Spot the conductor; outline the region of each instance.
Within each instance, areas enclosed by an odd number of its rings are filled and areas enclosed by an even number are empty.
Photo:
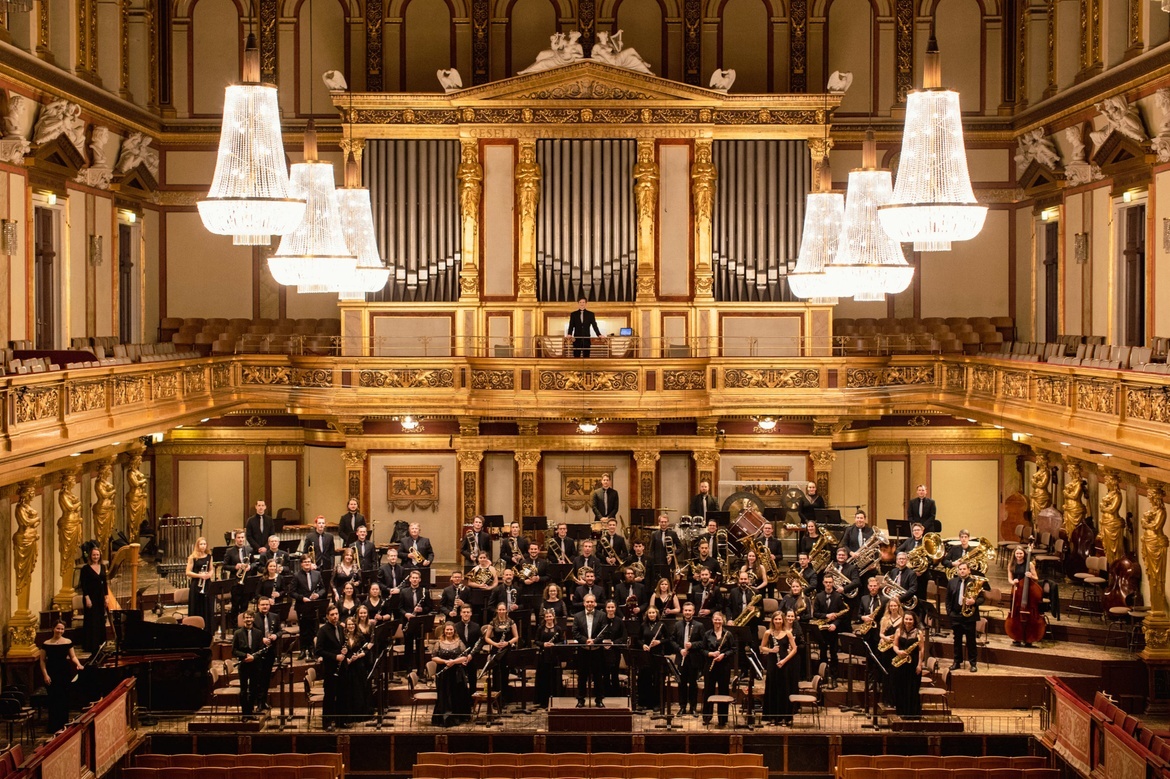
[[[600,338],[601,334],[594,314],[586,309],[587,299],[582,296],[578,301],[579,309],[570,315],[568,324],[567,335],[574,338],[573,351],[573,357],[589,357],[591,349],[590,330],[591,328]]]

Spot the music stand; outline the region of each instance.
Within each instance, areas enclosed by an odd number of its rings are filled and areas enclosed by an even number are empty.
[[[508,687],[507,674],[509,668],[519,669],[519,676],[521,683],[519,699],[520,707],[518,714],[529,714],[532,710],[528,709],[524,693],[526,688],[527,676],[526,669],[531,668],[535,669],[539,662],[539,650],[536,646],[523,649],[514,649],[509,652],[510,658],[507,663],[504,663],[505,682],[504,686]]]
[[[413,658],[405,657],[412,670],[422,665],[419,661],[423,652],[425,636],[427,629],[428,622],[433,630],[434,622],[433,612],[429,611],[405,619],[405,625],[403,633],[404,646],[417,638],[416,654]]]
[[[881,662],[868,641],[863,641],[868,657],[867,663],[873,663],[879,673],[867,674],[865,692],[872,705],[871,721],[860,726],[864,729],[878,730],[880,727],[878,723],[882,687],[884,683],[884,679],[888,677],[889,671]],[[862,710],[863,715],[869,707],[865,705]]]
[[[911,534],[911,523],[909,520],[893,518],[887,518],[888,538],[908,538]]]
[[[227,609],[222,596],[229,595],[239,580],[234,578],[216,580],[212,579],[207,581],[206,595],[212,600],[219,612],[220,620],[220,634],[227,637]]]
[[[826,524],[834,524],[841,525],[843,522],[840,510],[835,508],[814,508],[813,513],[815,522],[819,526]]]
[[[632,526],[647,527],[656,525],[656,514],[653,508],[635,508],[630,510],[630,522]]]
[[[487,675],[488,677],[487,692],[484,703],[487,709],[487,717],[484,725],[488,727],[503,724],[494,717],[491,699],[491,674],[497,666],[501,667],[501,673],[505,674],[503,687],[507,686],[506,670],[503,666],[502,659],[505,655],[509,654],[510,646],[489,656],[476,678],[476,684]],[[499,714],[502,715],[503,700],[502,695],[498,700]]]
[[[376,647],[382,647],[376,657],[370,673],[367,678],[367,683],[376,676],[377,694],[377,712],[375,730],[381,730],[385,712],[389,710],[397,710],[394,706],[386,707],[387,686],[386,681],[388,675],[392,674],[393,670],[389,661],[392,657],[392,632],[396,623],[392,621],[375,626],[373,635]],[[389,639],[386,633],[391,633]]]
[[[706,520],[708,521],[715,520],[718,527],[725,528],[729,527],[731,520],[731,515],[729,511],[720,511],[708,511],[706,514]]]
[[[754,684],[756,680],[765,681],[766,674],[761,660],[754,647],[750,645],[741,645],[744,663],[740,667],[740,675],[735,686],[746,677],[748,697],[748,706],[745,718],[745,728],[749,730],[755,729]]]
[[[673,724],[674,714],[667,693],[669,686],[666,678],[668,674],[672,675],[676,682],[676,694],[681,695],[681,674],[674,659],[669,656],[664,656],[663,672],[660,676],[660,696],[661,714],[652,716],[651,720],[658,719],[662,720],[661,724],[655,725],[655,729],[680,730],[682,726]]]

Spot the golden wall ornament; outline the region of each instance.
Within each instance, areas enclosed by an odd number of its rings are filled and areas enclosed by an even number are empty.
[[[1028,385],[1029,387],[1028,375],[1025,373],[1010,371],[1003,371],[1000,375],[1002,395],[1006,398],[1024,400],[1028,400]]]
[[[1151,506],[1141,516],[1141,540],[1142,560],[1147,572],[1152,611],[1166,617],[1166,576],[1165,563],[1168,544],[1164,531],[1166,519],[1164,484],[1151,481],[1147,488],[1147,497]]]
[[[935,369],[933,365],[923,366],[894,366],[883,369],[881,376],[882,385],[891,386],[920,385],[933,385],[936,381]]]
[[[68,393],[69,401],[68,413],[75,414],[104,409],[106,405],[106,381],[101,381],[72,383],[68,385]]]
[[[716,478],[719,455],[718,451],[712,450],[694,450],[692,454],[696,467],[698,481],[707,480],[711,483],[714,491],[717,480]]]
[[[1069,380],[1059,377],[1037,377],[1036,386],[1036,398],[1039,403],[1068,407]]]
[[[536,160],[535,141],[520,141],[519,155],[514,174],[516,197],[519,209],[519,264],[517,273],[520,297],[534,299],[536,290],[535,246],[536,241],[535,226],[536,213],[540,197],[542,172]]]
[[[460,289],[463,296],[477,296],[479,287],[477,251],[479,243],[478,231],[484,171],[479,161],[478,141],[474,139],[461,139],[461,161],[455,174],[459,183],[459,196],[461,219],[463,256],[460,279]]]
[[[130,534],[137,540],[143,521],[146,520],[148,479],[141,469],[142,465],[142,457],[141,452],[133,452],[130,457],[124,476],[127,486],[125,507]]]
[[[603,474],[612,474],[616,468],[612,465],[587,465],[585,466],[559,466],[558,470],[560,474],[560,501],[564,512],[584,510],[590,506],[592,493],[601,486],[601,479]]]
[[[207,392],[207,372],[204,366],[191,366],[183,369],[182,374],[183,395],[201,394]]]
[[[1076,403],[1077,409],[1096,413],[1115,415],[1117,411],[1116,403],[1117,399],[1117,384],[1109,382],[1085,381],[1076,381]]]
[[[29,600],[32,576],[37,564],[40,536],[40,516],[33,504],[36,497],[36,482],[31,480],[20,483],[18,490],[18,502],[15,512],[17,528],[12,538],[18,611],[29,612]]]
[[[1120,477],[1115,469],[1106,468],[1103,472],[1104,489],[1100,492],[1098,525],[1107,563],[1110,565],[1125,554],[1125,522],[1121,514],[1124,498],[1120,488]]]
[[[541,457],[541,451],[516,451],[513,456],[519,468],[520,491],[520,516],[533,516],[537,515],[536,506],[536,487],[537,467]]]
[[[1073,530],[1079,525],[1086,515],[1086,494],[1083,482],[1083,473],[1080,461],[1069,458],[1066,463],[1066,479],[1063,494],[1062,512],[1063,516],[1063,527],[1066,533],[1067,537],[1071,538]]]
[[[1051,506],[1051,464],[1048,453],[1042,450],[1037,450],[1035,458],[1035,465],[1036,469],[1031,479],[1031,504],[1034,517],[1039,515],[1041,511]]]
[[[881,386],[881,374],[880,370],[872,369],[867,369],[847,368],[845,386],[849,388],[866,388]]]
[[[169,372],[165,373],[158,373],[152,374],[152,400],[163,400],[174,399],[178,396],[179,376],[178,372]]]
[[[641,419],[636,421],[637,429],[637,435],[641,437],[648,437],[657,435],[659,424],[659,420],[653,419]]]
[[[652,450],[638,450],[633,452],[632,456],[636,466],[637,470],[642,471],[655,469],[660,458],[660,452]]]
[[[438,388],[454,388],[454,372],[450,369],[397,369],[395,370],[363,370],[359,372],[359,386],[370,388],[413,389]]]
[[[91,508],[91,512],[94,528],[94,534],[103,553],[108,553],[109,547],[109,540],[112,534],[116,517],[116,487],[113,481],[113,466],[116,458],[108,458],[100,462],[92,487],[96,499]]]
[[[347,469],[361,468],[367,458],[367,454],[366,450],[356,449],[345,449],[340,453],[344,464]]]
[[[637,289],[638,299],[644,302],[655,297],[655,276],[654,269],[656,224],[657,220],[660,173],[655,157],[655,142],[650,140],[640,140],[637,144],[637,160],[632,171],[635,204],[638,228],[637,251]]]
[[[55,607],[61,610],[72,609],[75,590],[73,584],[75,564],[81,545],[83,532],[81,512],[82,500],[72,492],[77,485],[78,469],[72,468],[62,472],[57,497],[61,513],[57,521],[58,549],[60,557],[60,589],[53,601]]]
[[[952,389],[965,390],[967,385],[967,374],[966,367],[961,365],[947,365],[945,371],[945,384],[947,388]]]
[[[212,389],[217,390],[231,386],[231,364],[223,363],[221,364],[215,364],[211,366]]]
[[[1161,387],[1145,387],[1126,387],[1126,417],[1164,424],[1170,424],[1170,395]]]
[[[601,392],[620,391],[637,391],[639,387],[638,373],[634,371],[575,371],[541,370],[538,379],[538,389],[543,390],[568,391],[597,391]]]
[[[691,190],[695,237],[695,260],[694,281],[696,298],[710,300],[713,296],[712,239],[712,221],[713,205],[717,183],[717,170],[713,162],[712,139],[699,139],[694,142],[694,158],[691,169]]]
[[[473,370],[471,376],[471,385],[473,390],[515,390],[515,373],[510,370]]]
[[[328,388],[333,386],[333,371],[330,369],[293,369],[290,375],[290,382],[293,386],[302,387]]]
[[[668,391],[706,390],[706,370],[663,370],[663,390]]]
[[[990,395],[994,395],[996,390],[996,372],[994,368],[977,367],[972,370],[972,387],[975,392]]]
[[[13,391],[14,400],[15,420],[17,424],[47,419],[55,419],[59,417],[61,406],[61,390],[57,387],[19,387]]]
[[[516,451],[514,454],[514,459],[517,463],[520,470],[534,470],[537,466],[542,456],[541,451]]]
[[[908,92],[913,89],[914,66],[914,0],[895,0],[895,52],[896,70],[895,79],[896,102],[904,105]]]
[[[723,383],[725,388],[734,389],[797,389],[818,388],[821,382],[818,369],[726,369],[723,374]]]
[[[480,419],[476,417],[461,417],[458,422],[459,426],[460,436],[464,438],[475,437],[479,436],[479,429]]]
[[[241,370],[241,383],[245,385],[286,386],[291,385],[291,368],[276,366],[258,366],[242,365]]]
[[[387,505],[390,511],[430,511],[437,512],[440,499],[439,491],[440,487],[439,476],[442,467],[438,465],[408,466],[390,465],[384,467],[387,481]]]
[[[814,467],[814,471],[830,473],[836,458],[836,453],[831,450],[812,450],[809,455]]]

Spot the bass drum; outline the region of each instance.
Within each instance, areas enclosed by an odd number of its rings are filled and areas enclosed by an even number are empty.
[[[739,491],[724,500],[723,509],[736,518],[732,521],[729,531],[730,537],[738,542],[742,542],[745,538],[759,536],[766,521],[762,514],[764,503],[756,494],[745,491]]]

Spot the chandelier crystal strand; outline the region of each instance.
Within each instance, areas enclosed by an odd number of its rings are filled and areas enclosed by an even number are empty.
[[[267,245],[273,235],[283,235],[295,228],[305,213],[305,201],[292,196],[289,177],[286,167],[276,86],[259,83],[259,54],[254,34],[249,34],[244,54],[242,83],[226,87],[220,142],[212,185],[207,197],[196,204],[205,227],[212,233],[233,236],[235,245]]]
[[[367,293],[377,292],[385,286],[390,271],[384,264],[379,251],[372,216],[372,206],[369,190],[360,186],[360,170],[355,160],[349,159],[345,168],[346,186],[337,191],[341,228],[347,247],[357,257],[357,265],[350,277],[339,280],[339,300],[362,300]]]
[[[844,199],[842,195],[828,191],[814,191],[807,196],[804,225],[795,269],[787,277],[792,293],[799,298],[808,299],[810,303],[836,304],[838,297],[849,297],[853,291],[844,287],[839,279],[831,279],[824,271],[837,254],[844,216]],[[818,190],[829,189],[827,159],[822,166],[822,175],[817,178]]]
[[[882,227],[899,242],[913,242],[917,251],[949,251],[952,242],[972,239],[982,230],[988,208],[976,202],[968,173],[958,92],[941,88],[941,68],[937,42],[932,32],[925,59],[923,88],[907,95],[906,116],[900,162],[892,202],[879,210]]]
[[[908,287],[913,276],[913,269],[906,260],[900,244],[886,233],[878,221],[878,209],[890,201],[893,195],[890,171],[877,168],[876,140],[871,129],[864,140],[862,168],[850,171],[844,209],[844,224],[837,254],[824,270],[843,287],[852,289],[855,301],[883,301],[886,295],[902,292]]]
[[[275,280],[282,285],[296,285],[301,293],[337,291],[337,279],[350,277],[356,266],[356,258],[349,250],[342,232],[332,163],[317,161],[315,124],[310,120],[305,132],[304,162],[291,165],[291,181],[294,194],[305,197],[307,202],[304,217],[294,230],[283,237],[275,254],[268,259],[268,266]]]

